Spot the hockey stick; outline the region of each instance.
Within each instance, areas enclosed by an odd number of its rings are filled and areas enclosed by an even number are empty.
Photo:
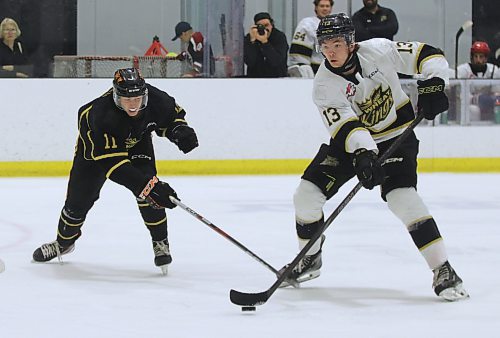
[[[204,217],[172,196],[170,196],[170,200],[175,204],[202,222],[207,225],[218,233],[225,238],[263,265],[271,271],[278,277],[280,277],[280,272],[272,266],[249,249],[231,236]],[[296,287],[297,283],[291,280],[287,280],[292,286]]]
[[[455,78],[458,78],[458,70],[457,72],[458,64],[458,55],[459,39],[462,33],[467,29],[473,26],[473,22],[471,20],[467,20],[459,29],[456,34],[455,41],[455,69],[454,67],[455,74]]]
[[[265,304],[267,301],[288,277],[299,262],[335,219],[353,198],[362,187],[361,182],[358,182],[328,218],[320,229],[314,235],[309,241],[268,290],[258,293],[248,293],[237,291],[233,289],[230,290],[230,299],[233,304],[245,307],[253,307],[259,305]],[[423,118],[423,114],[419,114],[406,129],[391,145],[378,160],[379,163],[383,163],[399,146],[422,120]]]

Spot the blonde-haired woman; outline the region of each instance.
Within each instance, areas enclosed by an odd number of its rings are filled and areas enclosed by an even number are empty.
[[[0,44],[0,77],[28,77],[27,71],[28,67],[26,65],[29,63],[22,44],[18,39],[21,34],[19,27],[15,20],[8,18],[4,18],[0,24],[0,35],[1,39]]]

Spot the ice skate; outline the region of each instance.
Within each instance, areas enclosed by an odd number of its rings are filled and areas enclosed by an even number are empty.
[[[321,256],[322,252],[322,246],[325,240],[325,235],[321,235],[321,245],[320,250],[316,253],[312,255],[308,255],[304,256],[293,270],[288,279],[283,282],[279,287],[284,287],[291,286],[298,287],[302,283],[316,278],[320,276],[320,269],[322,265],[322,260]],[[283,273],[285,269],[290,265],[288,264],[278,272]],[[295,283],[291,283],[290,281],[295,281]]]
[[[172,262],[172,258],[170,254],[169,245],[167,239],[165,239],[161,241],[153,241],[153,248],[155,256],[154,262],[156,266],[160,267],[161,271],[162,269],[162,274],[165,275],[168,273],[168,265]]]
[[[440,297],[448,301],[455,301],[467,298],[470,296],[464,288],[463,289],[463,284],[461,279],[456,273],[447,260],[443,265],[433,270],[434,275],[433,282],[433,288],[435,293]]]
[[[74,251],[75,245],[71,244],[70,246],[66,247],[61,246],[57,241],[52,241],[54,242],[47,243],[36,249],[33,254],[33,261],[38,262],[47,262],[57,257],[60,264],[63,262],[61,256],[70,253]]]

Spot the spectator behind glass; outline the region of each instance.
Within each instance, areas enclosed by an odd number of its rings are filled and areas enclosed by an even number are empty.
[[[316,50],[317,41],[316,34],[316,30],[321,18],[331,14],[334,4],[334,0],[313,0],[315,16],[307,17],[301,20],[297,26],[291,43],[290,52],[288,58],[288,70],[289,76],[294,77],[313,78],[324,58],[322,54]]]
[[[274,27],[274,23],[269,13],[263,12],[254,15],[254,22],[244,40],[244,61],[247,66],[247,77],[256,78],[274,78],[287,76],[287,55],[289,46],[287,42],[285,34]]]
[[[182,51],[178,58],[181,60],[187,59],[191,65],[191,69],[184,73],[182,77],[194,77],[201,76],[203,72],[203,57],[204,39],[203,35],[199,32],[194,32],[190,24],[182,21],[178,23],[175,27],[175,35],[172,39],[173,42],[179,38],[184,45],[188,44],[187,45],[187,50]]]
[[[457,69],[457,78],[462,78],[470,79],[481,78],[496,79],[500,78],[500,72],[499,68],[495,65],[487,62],[490,51],[490,47],[486,42],[482,41],[477,41],[472,44],[470,51],[470,62],[459,65]]]
[[[472,45],[470,51],[470,62],[462,64],[457,67],[457,78],[462,79],[500,79],[500,70],[496,65],[487,62],[490,51],[489,45],[483,41],[475,41]],[[479,89],[479,94],[474,96],[470,106],[471,118],[472,121],[481,120],[492,120],[494,116],[494,111],[496,96],[500,94],[500,88],[488,85]]]
[[[17,39],[21,34],[19,27],[15,20],[6,17],[0,24],[1,43],[0,44],[0,77],[13,77],[26,78],[30,72],[28,64],[28,59],[24,53],[24,49],[21,42]]]
[[[394,35],[398,32],[398,22],[395,13],[390,9],[378,5],[378,0],[363,0],[364,7],[356,12],[352,17],[352,20],[355,27],[356,40],[357,42],[368,40],[372,38],[385,38],[391,40],[393,40]]]

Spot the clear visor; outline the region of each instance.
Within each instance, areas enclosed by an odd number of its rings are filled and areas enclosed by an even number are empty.
[[[318,44],[315,46],[318,53],[324,53],[328,51],[333,48],[339,48],[347,46],[354,44],[354,33],[344,33],[340,34],[334,34],[319,38],[318,40]]]
[[[119,109],[126,110],[122,105],[120,97],[121,98],[129,98],[129,97],[121,96],[118,95],[114,89],[113,92],[113,97],[115,104]],[[139,107],[139,111],[140,110],[144,109],[147,105],[148,101],[148,91],[146,88],[144,95],[135,97],[143,97],[142,98],[141,106]],[[133,97],[131,97],[131,98],[135,98]]]

